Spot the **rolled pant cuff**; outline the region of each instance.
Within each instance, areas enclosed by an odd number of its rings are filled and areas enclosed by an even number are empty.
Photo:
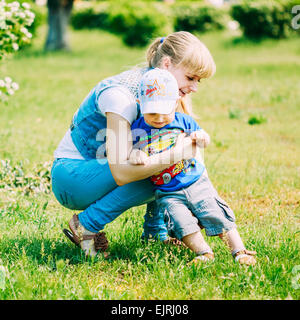
[[[200,231],[200,227],[198,225],[194,224],[186,226],[185,227],[180,229],[180,230],[181,231],[177,230],[174,232],[176,236],[179,240],[183,240],[181,239],[186,236],[197,232]]]
[[[223,233],[225,232],[223,231],[227,232],[237,227],[235,226],[237,225],[233,224],[230,227],[226,228],[205,228],[206,235],[209,236],[216,236]]]

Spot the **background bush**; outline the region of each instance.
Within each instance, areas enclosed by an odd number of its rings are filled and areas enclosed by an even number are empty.
[[[91,29],[97,28],[102,29],[108,29],[108,20],[109,14],[104,9],[98,10],[97,10],[93,8],[86,8],[75,12],[71,17],[71,25],[72,25],[74,29],[82,29],[86,28]]]
[[[174,15],[174,28],[176,32],[182,30],[192,32],[198,31],[201,32],[224,29],[226,21],[228,14],[226,10],[222,8],[217,8],[211,5],[206,5],[201,3],[193,4],[192,3],[183,5],[179,3],[173,7]]]
[[[144,46],[153,38],[164,35],[167,31],[168,25],[168,20],[165,14],[155,6],[155,3],[149,2],[135,2],[132,5],[130,2],[126,2],[120,6],[120,3],[115,3],[109,8],[110,12],[109,17],[110,22],[109,24],[112,31],[122,35],[123,41],[130,46]]]
[[[239,22],[245,36],[249,38],[275,38],[277,39],[286,37],[296,32],[292,29],[291,25],[292,15],[291,10],[297,1],[258,1],[260,2],[246,0],[238,4],[233,5],[231,8],[231,14],[233,18]]]
[[[71,24],[75,29],[94,28],[104,29],[122,36],[123,41],[130,46],[144,46],[153,38],[164,35],[172,30],[169,22],[168,15],[162,4],[151,2],[134,2],[134,4],[127,2],[122,3],[118,2],[112,2],[107,6],[95,7],[91,7],[78,10],[74,10],[71,19]]]
[[[147,44],[150,39],[168,34],[169,32],[183,30],[191,32],[205,32],[215,30],[220,30],[226,28],[228,23],[232,19],[238,21],[245,37],[254,39],[265,38],[273,38],[277,39],[287,37],[300,32],[292,29],[291,24],[293,16],[291,12],[292,8],[300,0],[259,1],[241,0],[241,2],[231,5],[227,5],[220,7],[216,7],[200,1],[176,1],[174,4],[170,5],[157,1],[140,1],[132,3],[128,2],[103,1],[96,4],[85,4],[83,8],[79,9],[74,8],[71,20],[71,24],[75,29],[92,28],[104,29],[110,32],[120,35],[125,43],[130,46],[143,46]]]

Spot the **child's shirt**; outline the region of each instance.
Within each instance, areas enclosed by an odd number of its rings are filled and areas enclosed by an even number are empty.
[[[149,126],[145,121],[143,116],[133,122],[132,127],[131,125],[133,140],[133,147],[141,150],[150,156],[154,154],[162,152],[173,147],[176,142],[178,135],[184,132],[189,135],[194,131],[202,130],[191,116],[185,114],[176,112],[174,121],[162,128],[156,128]],[[203,165],[195,159],[188,160],[183,160],[156,174],[150,178],[153,184],[155,189],[159,189],[165,191],[175,191],[187,187],[199,179],[205,169]]]

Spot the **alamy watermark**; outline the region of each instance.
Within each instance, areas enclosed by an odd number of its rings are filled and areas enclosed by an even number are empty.
[[[165,128],[163,132],[157,129],[153,129],[149,132],[141,128],[134,129],[128,134],[126,128],[122,122],[120,122],[117,132],[109,128],[99,130],[96,136],[96,141],[101,143],[96,152],[96,158],[100,164],[106,164],[108,159],[110,164],[115,164],[122,165],[127,164],[127,156],[128,150],[134,149],[145,150],[145,151],[149,157],[147,164],[170,164],[174,163],[174,159],[185,160],[194,158],[204,165],[204,148],[197,141],[199,140],[192,141],[188,134],[183,133],[179,130],[175,133]],[[175,153],[170,152],[162,158],[158,157],[150,157],[167,150],[171,151],[172,148],[177,148]],[[178,148],[178,138],[181,134],[183,135]],[[111,151],[107,155],[107,150]]]
[[[294,275],[291,280],[292,282],[292,288],[296,290],[299,289],[300,289],[300,265],[295,265],[297,266],[294,266],[292,270],[292,274]]]
[[[292,14],[295,15],[292,20],[291,23],[292,28],[295,30],[296,30],[300,29],[300,3],[299,5],[295,5],[292,9]]]
[[[4,266],[0,266],[0,290],[4,290],[5,289],[6,275],[6,268]]]

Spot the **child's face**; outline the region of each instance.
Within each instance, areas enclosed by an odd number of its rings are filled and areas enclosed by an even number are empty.
[[[175,118],[175,110],[173,110],[173,112],[169,114],[150,113],[146,113],[143,115],[144,117],[145,122],[149,125],[155,128],[161,128],[172,122]]]

